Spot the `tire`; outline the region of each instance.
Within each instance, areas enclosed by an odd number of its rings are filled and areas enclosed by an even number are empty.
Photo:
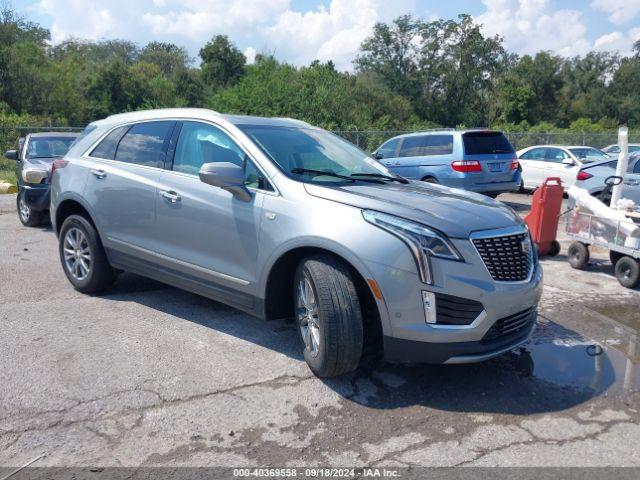
[[[116,277],[115,271],[109,264],[103,247],[95,227],[85,218],[79,215],[71,215],[63,222],[59,236],[59,253],[62,266],[66,276],[75,289],[83,293],[93,293],[105,290],[112,285]],[[78,247],[74,248],[73,237]]]
[[[521,178],[521,180],[518,191],[517,193],[521,193],[522,194],[526,193],[524,183],[524,182]]]
[[[615,275],[621,285],[627,288],[636,288],[640,283],[640,262],[629,256],[623,256],[616,262],[614,270]]]
[[[589,251],[587,245],[580,242],[573,242],[569,247],[567,253],[568,260],[571,266],[575,269],[582,269],[588,264],[590,256]]]
[[[360,361],[363,348],[363,322],[361,306],[349,269],[343,262],[329,255],[316,255],[302,260],[296,269],[293,288],[293,300],[298,328],[304,349],[304,357],[309,367],[316,376],[326,378],[340,375],[356,369]]]
[[[433,184],[437,184],[441,183],[435,178],[433,177],[426,177],[422,179],[423,182]]]
[[[618,252],[611,250],[609,252],[609,258],[614,268],[618,260],[624,256],[624,255]]]
[[[29,227],[36,227],[42,225],[45,217],[43,213],[35,210],[28,206],[24,200],[24,196],[22,192],[17,195],[16,201],[16,205],[18,217],[23,225]]]
[[[557,256],[560,252],[561,251],[561,247],[560,243],[556,240],[555,240],[551,242],[551,244],[550,249],[548,253],[549,256],[553,257]]]

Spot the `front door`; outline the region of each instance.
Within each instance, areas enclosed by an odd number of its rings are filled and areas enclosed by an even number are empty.
[[[155,251],[160,254],[159,261],[174,274],[181,276],[191,284],[186,287],[194,290],[194,284],[213,291],[213,296],[222,297],[227,302],[251,309],[256,282],[261,210],[265,192],[269,190],[262,175],[240,147],[221,129],[208,123],[193,121],[184,121],[181,126],[171,169],[164,171],[159,178],[156,199],[157,222]],[[229,162],[244,166],[251,195],[250,202],[240,200],[227,191],[201,182],[198,175],[202,163]]]

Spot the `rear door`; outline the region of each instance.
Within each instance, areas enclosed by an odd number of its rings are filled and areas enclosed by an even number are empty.
[[[253,308],[251,295],[244,295],[237,290],[251,293],[255,287],[256,281],[261,209],[265,195],[274,194],[274,190],[264,175],[227,132],[209,123],[194,121],[184,121],[180,126],[171,168],[161,173],[156,196],[157,214],[156,245],[153,249],[160,254],[160,260],[167,269],[190,284],[189,289],[196,285],[224,296],[226,301],[249,309]],[[244,167],[246,176],[245,182],[251,193],[250,202],[239,200],[228,191],[203,183],[199,178],[199,170],[203,163],[228,162]]]
[[[532,189],[539,187],[546,176],[547,168],[545,161],[546,148],[542,147],[537,147],[529,150],[521,155],[519,159],[522,169],[522,176],[525,188]]]
[[[468,177],[468,188],[473,189],[474,185],[484,187],[488,184],[514,182],[518,172],[511,168],[512,162],[516,157],[515,150],[503,133],[497,131],[482,130],[462,133],[464,156],[462,160],[469,161],[479,161],[482,171],[470,173]]]
[[[89,154],[90,166],[90,175],[85,187],[84,196],[93,207],[96,222],[101,233],[103,242],[108,249],[123,254],[136,255],[139,250],[152,248],[155,229],[155,202],[157,181],[164,167],[166,154],[176,121],[152,121],[118,127],[111,131]]]

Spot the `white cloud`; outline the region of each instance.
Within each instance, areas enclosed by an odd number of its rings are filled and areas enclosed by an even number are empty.
[[[562,55],[568,56],[586,53],[590,48],[590,44],[586,37],[587,29],[583,21],[581,12],[567,9],[552,10],[549,0],[482,0],[487,10],[476,18],[477,22],[483,24],[483,30],[490,35],[499,34],[504,38],[505,46],[508,50],[523,54],[527,53],[531,54],[541,50],[550,50]]]
[[[351,63],[361,44],[370,34],[375,23],[381,21],[388,21],[402,14],[415,10],[415,2],[411,0],[396,0],[392,3],[381,0],[332,0],[328,8],[321,6],[314,11],[298,12],[289,10],[279,15],[274,25],[263,30],[267,44],[275,50],[277,55],[295,64],[304,64],[316,59],[323,61],[333,60],[339,69],[351,69]]]
[[[618,24],[624,24],[634,19],[640,12],[640,0],[594,0],[591,4],[592,8],[609,14],[608,19],[612,22]]]

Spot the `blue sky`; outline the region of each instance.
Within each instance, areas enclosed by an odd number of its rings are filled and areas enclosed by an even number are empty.
[[[50,29],[55,44],[69,37],[97,39],[124,38],[143,44],[151,40],[170,41],[186,47],[194,57],[202,45],[216,33],[227,34],[251,61],[256,52],[274,53],[279,59],[298,65],[305,64],[314,59],[333,60],[340,69],[349,69],[360,44],[377,21],[387,22],[405,12],[427,19],[454,18],[461,13],[471,14],[483,27],[486,33],[503,35],[508,50],[522,54],[548,49],[564,56],[580,55],[592,50],[608,50],[629,54],[634,41],[640,39],[640,0],[448,0],[444,2],[436,0],[11,0],[12,6],[22,14]]]

